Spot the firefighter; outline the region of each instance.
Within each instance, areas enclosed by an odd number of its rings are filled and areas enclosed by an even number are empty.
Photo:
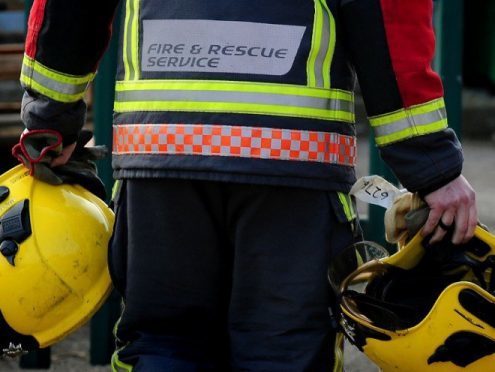
[[[445,236],[444,227],[455,224],[454,243],[466,242],[472,236],[477,220],[474,191],[461,174],[463,157],[459,141],[448,126],[441,79],[430,67],[434,51],[432,23],[432,0],[273,0],[184,0],[180,1],[128,0],[122,2],[120,49],[116,81],[113,132],[113,169],[119,184],[115,194],[116,223],[110,249],[109,266],[114,285],[123,297],[123,311],[116,328],[117,349],[111,361],[115,370],[160,371],[234,370],[273,371],[328,371],[341,369],[341,341],[328,310],[334,305],[334,295],[325,277],[331,257],[361,237],[356,213],[348,193],[355,180],[356,147],[354,104],[355,75],[357,76],[380,154],[408,190],[420,193],[432,210],[423,233],[434,233],[433,241]],[[83,98],[109,40],[118,0],[35,0],[30,15],[21,79],[25,92],[22,104],[22,119],[28,130],[55,130],[63,136],[65,149],[51,164],[55,168],[68,160],[85,120],[86,107]]]

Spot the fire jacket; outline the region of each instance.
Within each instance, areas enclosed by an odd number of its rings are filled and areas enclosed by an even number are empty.
[[[448,127],[441,80],[430,68],[434,50],[434,35],[432,27],[432,0],[124,0],[122,4],[119,62],[116,80],[113,135],[113,164],[116,178],[149,177],[171,177],[294,186],[348,192],[355,179],[356,148],[354,102],[355,81],[357,76],[371,126],[382,157],[409,191],[431,192],[458,176],[462,167],[462,153],[456,136]],[[106,48],[118,0],[35,0],[30,14],[21,81],[25,89],[22,116],[28,129],[51,128],[61,132],[67,143],[74,141],[84,121],[83,94],[95,75],[99,60]]]

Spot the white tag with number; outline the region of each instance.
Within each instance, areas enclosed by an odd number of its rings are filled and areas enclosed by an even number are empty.
[[[356,182],[351,189],[350,194],[354,196],[358,199],[369,204],[377,205],[387,209],[392,205],[396,197],[408,191],[404,189],[401,190],[380,176],[374,175],[360,178]]]

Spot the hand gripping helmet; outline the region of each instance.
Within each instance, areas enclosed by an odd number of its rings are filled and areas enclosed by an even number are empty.
[[[54,186],[37,180],[30,176],[27,169],[20,165],[0,176],[0,355],[16,355],[23,352],[46,347],[58,341],[76,329],[89,319],[104,301],[111,288],[111,283],[107,266],[107,246],[112,231],[114,215],[104,202],[79,185],[64,185]]]
[[[341,326],[350,340],[384,371],[485,371],[494,370],[495,361],[495,236],[478,226],[475,231],[475,237],[465,245],[453,245],[450,241],[451,234],[441,242],[431,245],[418,233],[394,255],[365,263],[353,271],[344,269],[376,255],[368,249],[349,251],[341,256],[329,271],[330,281],[340,294]]]

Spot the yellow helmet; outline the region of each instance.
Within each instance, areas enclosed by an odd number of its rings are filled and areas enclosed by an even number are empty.
[[[376,255],[377,248],[362,249],[365,244],[351,254],[347,251],[332,267],[340,266],[338,270],[330,268],[329,279],[340,294],[341,325],[348,338],[375,363],[385,371],[493,371],[495,359],[495,236],[479,226],[475,229],[475,237],[467,244],[453,245],[448,238],[432,246],[418,233],[395,254],[389,257],[376,259],[363,264],[349,275],[345,268]]]
[[[30,176],[27,169],[19,165],[0,176],[0,355],[15,355],[22,352],[46,347],[58,341],[79,327],[92,316],[103,302],[111,289],[111,283],[107,265],[107,246],[112,232],[114,215],[104,202],[79,185],[64,185],[54,186],[40,181]]]

